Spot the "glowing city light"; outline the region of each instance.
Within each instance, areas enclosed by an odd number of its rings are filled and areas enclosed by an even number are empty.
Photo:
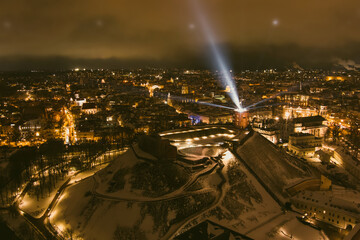
[[[241,107],[236,109],[235,110],[235,111],[241,113],[247,111],[247,109]]]
[[[275,94],[270,97],[255,103],[250,105],[245,108],[248,109],[254,109],[255,107],[256,106],[260,104],[264,103],[270,100],[272,100],[278,97],[279,96],[280,96],[289,92],[294,91],[298,88],[298,85],[295,85],[287,89],[286,90]]]
[[[165,96],[173,100],[178,101],[182,101],[186,102],[193,103],[210,106],[213,107],[217,107],[232,110],[236,110],[242,112],[246,110],[242,108],[243,107],[237,108],[231,107],[217,104],[206,102],[196,100],[187,98],[180,96],[170,95],[170,97],[167,95],[169,94],[157,93],[158,95],[156,96],[165,97]],[[170,102],[168,101],[163,102],[166,104],[167,104]]]

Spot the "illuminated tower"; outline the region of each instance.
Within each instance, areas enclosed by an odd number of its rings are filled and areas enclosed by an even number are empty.
[[[167,103],[169,106],[174,106],[172,104],[170,92],[169,94],[168,92]]]
[[[249,124],[249,115],[248,111],[241,112],[237,111],[235,111],[234,114],[234,125],[237,127],[242,128],[246,128]]]
[[[150,97],[153,97],[153,92],[154,90],[152,86],[151,86],[149,87],[148,88]]]

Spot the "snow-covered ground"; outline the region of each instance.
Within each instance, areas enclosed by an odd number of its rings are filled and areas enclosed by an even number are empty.
[[[359,180],[352,175],[347,171],[345,170],[341,164],[337,163],[335,159],[331,157],[330,161],[337,164],[333,164],[332,167],[328,167],[328,165],[324,165],[318,162],[314,162],[310,163],[311,165],[315,167],[325,176],[331,180],[332,180],[333,184],[342,185],[342,186],[354,189],[360,190],[359,181]]]
[[[67,188],[52,213],[50,219],[51,223],[56,225],[64,234],[71,232],[76,236],[86,239],[167,239],[179,232],[184,231],[204,220],[208,219],[241,233],[247,233],[256,239],[281,239],[288,234],[298,237],[303,230],[305,238],[298,239],[325,239],[320,232],[297,221],[295,214],[283,213],[281,208],[257,180],[237,158],[229,151],[217,147],[211,150],[207,147],[182,149],[182,153],[192,158],[215,156],[221,153],[223,166],[222,170],[216,163],[211,171],[202,170],[192,172],[176,163],[163,165],[138,159],[131,149],[96,174]],[[308,172],[288,159],[281,159],[285,157],[264,138],[251,137],[238,152],[256,165],[266,177],[276,176],[277,180],[268,180],[277,187],[278,194],[282,194],[282,187],[303,176],[309,177]],[[187,188],[182,188],[195,176],[196,181]],[[222,139],[214,137],[210,140],[202,139],[208,141],[216,142]],[[203,141],[196,135],[192,141]],[[132,200],[126,200],[130,196],[138,196]],[[202,131],[195,131],[190,134],[200,134]],[[151,197],[155,201],[148,201]],[[175,191],[180,188],[182,192]]]
[[[90,178],[68,188],[52,213],[50,218],[51,224],[55,224],[62,232],[66,233],[67,229],[72,229],[75,236],[82,237],[85,239],[99,239],[104,240],[109,239],[159,239],[169,228],[172,223],[178,221],[188,215],[193,214],[209,204],[214,199],[211,194],[200,194],[197,196],[187,196],[177,199],[147,203],[127,201],[114,201],[101,199],[96,197],[91,194],[91,190],[93,186],[93,180]]]
[[[93,176],[77,183],[65,190],[65,191],[51,215],[50,221],[64,232],[71,228],[75,235],[81,236],[85,239],[128,239],[132,237],[136,239],[157,239],[163,236],[170,228],[174,224],[208,207],[215,201],[216,181],[205,187],[200,187],[201,189],[192,191],[178,190],[167,195],[156,197],[145,196],[141,190],[134,188],[133,184],[129,181],[135,173],[132,171],[140,164],[148,164],[143,169],[152,168],[157,165],[137,158],[131,149],[126,153]],[[125,181],[121,189],[112,193],[108,192],[110,183],[119,171],[126,174],[121,175],[121,179]],[[185,173],[178,172],[174,177],[180,177],[179,174],[186,176],[188,181],[197,175],[207,171],[207,167],[191,175],[184,175]],[[164,174],[161,170],[158,174],[152,175],[152,179],[147,179],[147,184],[153,184],[159,174]],[[207,166],[210,170],[218,165],[214,163]],[[180,185],[181,189],[188,185],[186,181]],[[126,200],[126,197],[136,197],[135,200]],[[167,184],[163,180],[158,184]],[[97,193],[104,192],[104,196]],[[95,184],[98,180],[99,185]]]
[[[55,188],[50,192],[50,195],[45,188],[45,192],[44,197],[39,196],[39,200],[37,200],[37,197],[35,193],[29,193],[31,192],[26,193],[26,194],[20,203],[19,206],[20,209],[28,213],[34,217],[41,217],[44,213],[47,208],[50,204],[54,197],[57,191],[57,189],[61,187],[68,179],[68,177],[64,177],[64,179],[59,179],[59,181],[55,184]]]
[[[183,225],[185,229],[189,228],[204,220],[208,219],[234,230],[243,233],[262,224],[268,220],[282,213],[280,206],[276,203],[241,163],[230,151],[226,151],[222,160],[224,164],[224,168],[222,170],[222,174],[226,180],[226,182],[222,187],[223,193],[218,203],[210,209],[198,216],[193,218]],[[204,185],[211,185],[211,183],[214,179],[214,177],[207,176],[198,181],[205,181]],[[184,231],[184,229],[179,229],[179,232]]]
[[[71,177],[69,184],[72,184],[82,180],[92,175],[108,165],[106,164],[102,164],[104,165],[99,165],[89,170],[81,172],[75,175],[75,172],[69,172],[69,174],[62,179],[59,179],[50,193],[45,193],[43,198],[40,196],[38,201],[36,194],[29,190],[19,204],[19,208],[24,211],[28,213],[34,217],[41,217],[44,213],[50,204],[59,188]]]
[[[260,184],[236,158],[228,151],[224,159],[228,158],[224,168],[225,176],[228,180],[226,185],[224,186],[226,193],[222,202],[221,203],[221,209],[225,209],[224,213],[225,217],[224,219],[219,219],[216,215],[211,217],[218,221],[220,220],[222,224],[231,225],[232,228],[236,228],[239,232],[243,232],[251,228],[256,226],[278,214],[281,212],[281,208],[270,196]],[[230,219],[225,216],[230,216]]]
[[[70,184],[76,183],[93,175],[97,172],[104,168],[109,164],[107,163],[105,164],[99,165],[94,167],[90,169],[79,173],[72,177],[69,183]]]
[[[163,195],[168,194],[178,189],[188,181],[189,174],[184,167],[174,164],[170,162],[166,163],[155,163],[136,158],[140,155],[145,156],[144,152],[137,148],[136,153],[131,149],[124,154],[120,159],[114,161],[107,167],[97,173],[94,177],[96,184],[96,192],[100,194],[114,197],[139,199],[139,197],[159,197]]]
[[[318,239],[321,240],[328,240],[327,236],[322,232],[306,225],[305,225],[296,219],[296,216],[300,216],[298,214],[291,212],[287,212],[275,218],[271,221],[264,224],[258,228],[254,229],[246,234],[250,237],[257,240],[280,239],[289,240],[287,239],[302,240]]]
[[[279,199],[283,200],[288,195],[283,191],[284,187],[292,183],[297,179],[311,177],[311,172],[305,164],[299,161],[283,152],[270,142],[259,134],[255,132],[247,141],[237,149],[237,153],[275,194]]]
[[[191,148],[186,148],[179,150],[179,154],[186,156],[186,159],[200,159],[206,157],[213,157],[217,156],[225,151],[224,148],[220,147],[193,147]]]

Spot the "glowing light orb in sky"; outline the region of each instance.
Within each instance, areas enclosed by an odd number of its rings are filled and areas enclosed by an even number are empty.
[[[278,26],[279,24],[279,20],[277,19],[273,19],[272,24],[274,26]]]

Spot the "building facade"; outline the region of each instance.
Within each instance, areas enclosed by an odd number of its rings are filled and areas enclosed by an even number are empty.
[[[303,212],[306,217],[312,217],[316,219],[330,224],[343,229],[347,229],[351,230],[360,220],[359,209],[358,205],[352,203],[341,198],[337,198],[332,192],[328,191],[304,191],[291,198],[291,202],[295,208]]]
[[[289,137],[288,150],[296,155],[303,157],[313,157],[315,153],[316,150],[322,146],[322,138],[317,138],[313,135],[308,133],[303,133],[299,133],[291,134]]]

